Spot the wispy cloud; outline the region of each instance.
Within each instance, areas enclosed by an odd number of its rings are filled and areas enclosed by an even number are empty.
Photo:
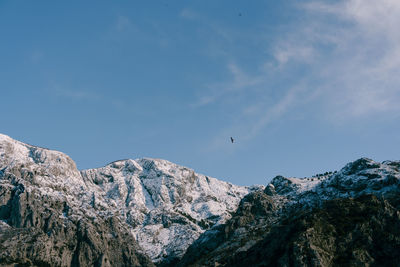
[[[267,44],[269,54],[257,63],[259,67],[249,71],[242,67],[239,61],[230,60],[227,67],[231,74],[231,79],[217,84],[212,84],[199,100],[197,106],[216,104],[221,99],[226,99],[240,91],[245,96],[250,93],[254,94],[251,100],[234,108],[241,110],[242,116],[221,132],[225,135],[236,131],[245,139],[251,139],[266,130],[267,126],[295,110],[299,112],[303,106],[305,111],[310,104],[317,105],[321,116],[332,123],[341,122],[353,123],[363,119],[379,116],[398,116],[400,99],[400,33],[397,28],[400,23],[400,2],[396,0],[350,0],[331,3],[316,1],[298,5],[298,10],[304,14],[303,22],[290,25],[285,32]],[[282,82],[296,76],[292,81]]]
[[[223,40],[225,42],[231,43],[235,41],[235,34],[245,34],[242,32],[240,33],[231,28],[228,28],[220,24],[219,21],[211,17],[203,15],[204,14],[199,13],[192,9],[188,8],[184,8],[180,13],[180,17],[187,20],[195,22],[202,26],[202,28],[207,32],[207,36],[209,39],[211,34],[213,39],[214,38],[219,40]]]
[[[280,66],[287,64],[290,68],[290,59],[299,60],[306,64],[311,63],[311,71],[306,74],[309,82],[305,86],[314,87],[314,91],[318,90],[322,98],[326,100],[327,113],[334,119],[346,120],[391,111],[400,111],[400,106],[396,104],[400,101],[400,34],[396,26],[400,24],[400,2],[393,0],[376,1],[368,0],[350,0],[328,4],[318,1],[306,3],[299,7],[309,15],[304,23],[293,28],[282,40],[278,41],[274,56]]]
[[[192,10],[188,8],[185,8],[181,10],[180,15],[182,18],[194,20],[194,19],[198,19],[199,17],[199,15],[197,13]]]
[[[304,45],[299,44],[297,41],[289,41],[287,40],[281,44],[277,44],[273,52],[274,58],[278,64],[277,68],[278,67],[282,67],[287,64],[291,63],[294,61],[299,61],[305,63],[311,63],[315,54],[314,50],[312,46]]]
[[[377,1],[365,0],[367,1],[351,0],[328,5],[320,2],[314,2],[304,5],[304,9],[312,15],[317,15],[309,23],[315,31],[307,37],[308,47],[318,47],[317,53],[321,58],[314,68],[314,76],[310,77],[320,79],[319,87],[328,98],[338,100],[329,102],[330,113],[335,115],[335,119],[351,119],[384,112],[400,110],[400,106],[396,104],[400,99],[400,91],[399,86],[400,78],[400,35],[396,27],[400,22],[400,2],[391,0]],[[306,31],[303,27],[300,32],[304,33]],[[324,45],[330,46],[327,50]]]
[[[115,28],[118,32],[122,32],[127,30],[131,30],[134,29],[134,25],[129,17],[121,15],[118,15],[115,24]]]
[[[206,87],[206,92],[203,92],[202,94],[192,106],[193,107],[200,107],[211,104],[230,97],[233,94],[242,93],[247,90],[250,90],[264,81],[264,77],[257,75],[250,75],[246,73],[240,68],[238,64],[231,62],[227,63],[226,68],[230,75],[230,80],[226,81],[209,84]]]
[[[54,87],[51,91],[56,98],[69,99],[75,101],[98,101],[103,99],[103,97],[101,94],[89,91],[83,90],[74,90],[57,87]]]
[[[103,94],[99,92],[92,90],[82,90],[68,89],[64,87],[58,86],[53,86],[52,88],[47,90],[49,93],[59,101],[70,101],[78,103],[90,103],[95,104],[106,105],[115,109],[120,110],[124,110],[128,108],[125,102],[121,99],[110,97]]]
[[[263,111],[258,114],[258,119],[248,128],[243,136],[243,140],[247,140],[253,138],[258,135],[260,131],[261,131],[272,122],[277,119],[278,119],[284,114],[290,110],[295,104],[295,103],[299,101],[300,95],[301,87],[293,87],[286,92],[281,99],[280,99],[274,104],[268,107],[264,107]]]

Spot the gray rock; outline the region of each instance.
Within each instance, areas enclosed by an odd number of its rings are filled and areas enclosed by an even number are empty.
[[[387,161],[380,163],[364,158],[351,162],[338,172],[331,172],[311,178],[275,177],[268,186],[239,187],[195,172],[164,160],[146,159],[116,161],[102,168],[78,171],[74,162],[63,153],[27,145],[0,134],[0,266],[155,266],[230,266],[396,266],[400,248],[400,165],[399,161]]]
[[[83,204],[90,198],[85,184],[71,159],[62,153],[21,144],[14,140],[0,136],[0,211],[0,266],[154,266],[150,259],[143,253],[130,230],[115,212],[103,212],[96,210],[91,206]]]
[[[271,183],[276,188],[275,193],[269,185],[263,191],[251,193],[242,199],[237,211],[229,221],[206,232],[191,245],[178,266],[397,266],[400,253],[400,177],[398,162],[388,162],[379,163],[363,158],[347,165],[338,173],[323,176],[322,179],[311,179],[287,178],[280,176],[275,177]]]
[[[105,266],[106,262],[125,264],[122,260],[133,266],[137,264],[133,254],[137,259],[146,258],[143,254],[148,255],[152,261],[158,264],[174,262],[184,254],[188,246],[206,230],[217,224],[225,222],[236,209],[241,198],[249,192],[264,187],[241,187],[196,173],[192,170],[164,160],[156,159],[121,160],[113,162],[101,168],[78,171],[73,160],[63,153],[22,143],[0,133],[0,219],[13,229],[30,229],[34,232],[43,233],[47,243],[58,242],[58,237],[69,244],[58,244],[54,249],[49,245],[51,251],[63,251],[62,256],[43,259],[43,264],[50,261],[52,266],[80,265],[96,262]],[[127,252],[115,251],[111,245],[104,246],[100,243],[116,239],[122,247],[125,243],[131,243]],[[38,255],[37,261],[49,253],[35,249],[35,254],[20,254],[22,258],[32,261],[34,255]],[[122,233],[118,233],[116,229],[107,226],[111,217]],[[95,235],[82,235],[81,228],[90,233],[104,233]],[[16,248],[10,245],[9,252]],[[145,264],[150,260],[138,262]],[[117,233],[118,238],[113,236]]]
[[[276,194],[275,187],[273,184],[268,184],[265,189],[264,192],[266,194],[270,196],[272,196]]]
[[[235,255],[228,260],[225,266],[363,266],[397,266],[400,255],[400,219],[399,212],[385,200],[379,199],[372,195],[367,195],[354,199],[338,199],[326,201],[321,209],[313,210],[305,213],[301,211],[293,213],[288,219],[276,224],[264,238],[246,251]]]

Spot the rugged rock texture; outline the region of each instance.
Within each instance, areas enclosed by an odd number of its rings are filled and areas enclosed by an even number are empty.
[[[154,266],[150,259],[142,252],[126,224],[115,214],[111,211],[97,211],[90,205],[91,193],[71,159],[62,153],[23,144],[5,136],[0,136],[0,266],[71,266]]]
[[[225,264],[236,252],[245,251],[251,247],[259,240],[261,240],[263,235],[278,218],[277,213],[278,209],[275,200],[266,194],[261,189],[259,191],[249,194],[243,198],[236,212],[231,219],[225,224],[217,226],[206,232],[190,246],[185,255],[177,266],[211,266]]]
[[[190,244],[200,236],[204,231],[229,219],[243,196],[261,187],[241,187],[196,173],[192,170],[167,161],[154,159],[124,160],[113,162],[102,168],[78,171],[73,161],[63,153],[25,144],[0,134],[0,219],[1,225],[0,236],[4,249],[0,251],[0,264],[20,263],[55,266],[140,266],[152,265],[151,261],[161,265],[178,261]],[[24,239],[31,241],[25,244]],[[150,261],[144,254],[150,257]]]
[[[0,228],[0,266],[19,264],[18,266],[154,266],[148,257],[141,253],[134,239],[126,228],[125,230],[120,222],[114,218],[110,218],[103,220],[92,221],[83,219],[76,222],[72,221],[66,223],[61,220],[54,219],[50,217],[43,218],[45,222],[52,221],[49,225],[40,226],[22,227],[16,227],[8,225],[3,222]]]
[[[364,158],[351,162],[338,172],[302,179],[276,176],[268,186],[240,187],[205,176],[167,161],[154,159],[122,160],[111,163],[101,168],[78,171],[73,161],[63,153],[21,143],[0,134],[0,266],[156,266],[287,266],[398,266],[397,260],[400,256],[400,161],[387,161],[380,163]]]
[[[400,215],[397,209],[387,202],[372,195],[365,195],[357,198],[328,200],[320,208],[306,212],[301,211],[293,213],[286,219],[273,226],[267,235],[248,250],[237,254],[228,260],[226,266],[354,266],[398,266],[398,260],[400,256]]]
[[[125,221],[131,228],[139,244],[152,259],[156,263],[174,263],[183,255],[190,244],[194,242],[203,232],[214,225],[224,223],[236,209],[240,199],[250,191],[258,188],[252,188],[241,187],[196,173],[192,170],[164,160],[154,159],[140,159],[138,160],[123,160],[114,162],[102,168],[82,171],[82,176],[87,185],[94,190],[93,206],[101,205],[119,211],[121,219]]]
[[[206,232],[191,245],[182,259],[179,266],[398,266],[397,260],[400,255],[400,214],[399,209],[400,175],[399,171],[400,161],[389,161],[378,163],[366,158],[362,158],[345,166],[341,171],[335,174],[302,179],[277,176],[264,190],[251,193],[242,200],[237,211],[229,221]]]

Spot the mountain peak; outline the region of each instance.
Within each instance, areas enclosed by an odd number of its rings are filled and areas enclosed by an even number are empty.
[[[370,169],[379,168],[381,164],[374,161],[371,159],[364,157],[349,163],[342,169],[342,173],[347,175],[351,175],[363,170]]]
[[[91,218],[116,216],[129,228],[133,236],[148,255],[156,262],[170,258],[180,257],[186,249],[200,234],[214,225],[225,222],[236,208],[241,198],[253,189],[234,185],[214,178],[197,173],[193,170],[173,163],[166,160],[149,158],[117,160],[100,168],[78,171],[74,162],[66,155],[60,152],[33,146],[17,141],[5,135],[0,135],[0,166],[2,177],[6,177],[2,183],[7,183],[8,178],[13,188],[16,179],[27,191],[35,191],[41,198],[56,199],[62,198],[68,208],[60,211],[65,218]]]
[[[7,252],[17,251],[21,246],[27,251],[33,251],[25,240],[31,238],[30,231],[50,244],[60,244],[67,254],[68,263],[60,264],[61,258],[55,258],[56,262],[46,259],[49,264],[66,266],[79,264],[80,255],[97,255],[96,259],[86,258],[82,265],[92,265],[103,260],[103,255],[117,266],[124,257],[116,245],[112,246],[112,252],[106,252],[102,240],[117,240],[122,244],[131,244],[136,251],[130,250],[129,266],[141,259],[144,266],[152,266],[147,257],[157,264],[173,264],[181,259],[191,244],[196,240],[194,248],[184,260],[190,259],[200,246],[205,246],[200,255],[216,256],[220,260],[222,255],[242,254],[256,244],[271,228],[287,222],[292,215],[321,209],[336,199],[350,199],[350,203],[364,202],[353,199],[374,194],[383,203],[388,200],[397,205],[400,191],[400,161],[386,161],[379,163],[367,158],[361,158],[348,164],[338,172],[329,172],[306,178],[275,176],[269,185],[245,187],[239,186],[197,173],[192,169],[161,159],[146,158],[117,160],[99,168],[78,171],[74,162],[65,153],[25,144],[0,133],[0,241],[7,242]],[[1,231],[9,231],[18,242],[3,239]],[[79,242],[90,242],[95,246],[77,246]],[[207,241],[217,248],[211,254]],[[5,256],[0,250],[0,264]],[[48,252],[39,250],[43,257]],[[65,238],[65,232],[71,235]],[[340,205],[347,203],[338,201]],[[31,257],[24,254],[25,259]],[[213,265],[217,260],[210,261]]]

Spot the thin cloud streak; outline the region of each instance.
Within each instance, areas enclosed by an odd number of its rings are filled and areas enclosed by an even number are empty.
[[[71,90],[58,87],[54,87],[51,91],[57,98],[61,98],[68,99],[76,101],[98,101],[103,99],[103,96],[100,94],[88,91],[80,90]]]
[[[400,36],[396,28],[400,21],[400,2],[387,0],[383,1],[366,1],[352,0],[329,5],[316,2],[305,5],[304,8],[312,14],[323,15],[330,15],[334,18],[339,18],[339,23],[331,24],[324,19],[319,18],[311,23],[323,25],[326,32],[323,36],[319,30],[309,41],[309,46],[316,46],[322,43],[329,44],[333,47],[323,61],[316,65],[321,69],[317,73],[323,81],[321,87],[328,98],[337,98],[338,102],[329,102],[330,114],[335,114],[334,119],[351,120],[358,117],[399,110],[398,102],[400,98],[398,86],[400,81],[399,77],[400,57]],[[326,38],[327,34],[336,38]],[[323,63],[329,63],[323,68]],[[326,52],[321,49],[318,53]],[[342,29],[345,23],[346,28]]]
[[[251,127],[243,137],[243,140],[247,140],[251,139],[255,137],[262,131],[272,122],[291,110],[295,104],[298,101],[300,88],[298,87],[294,87],[287,91],[285,95],[275,104],[259,115],[259,119]]]
[[[234,39],[232,35],[232,30],[226,28],[222,26],[216,21],[209,17],[202,16],[202,15],[189,8],[185,8],[181,11],[180,16],[181,18],[199,23],[200,24],[211,30],[211,32],[215,34],[220,38],[229,43],[233,43]]]
[[[194,108],[202,107],[219,101],[224,98],[228,97],[235,93],[240,93],[251,88],[263,83],[265,79],[261,76],[250,76],[246,73],[235,63],[231,62],[225,65],[231,76],[231,80],[224,82],[217,83],[206,85],[207,90],[208,92],[199,97],[196,102],[191,105]]]
[[[365,116],[388,112],[399,111],[400,96],[398,87],[400,80],[400,35],[396,26],[400,24],[400,2],[391,0],[379,1],[368,1],[352,0],[329,4],[318,2],[310,2],[300,6],[309,16],[305,23],[296,27],[281,40],[277,42],[274,55],[279,67],[289,69],[293,63],[301,62],[312,69],[305,77],[309,82],[304,85],[313,89],[309,93],[318,93],[325,104],[325,113],[332,121],[339,120],[350,121]]]
[[[400,42],[400,33],[397,28],[400,23],[400,2],[393,0],[374,1],[370,0],[351,0],[329,4],[319,1],[310,2],[298,6],[300,11],[305,12],[306,18],[303,23],[293,25],[277,39],[267,45],[271,57],[262,61],[263,70],[256,73],[248,73],[238,63],[226,65],[232,75],[231,80],[210,86],[211,90],[198,101],[197,107],[215,104],[222,98],[228,98],[239,92],[245,96],[258,91],[251,104],[247,103],[235,108],[241,109],[243,116],[221,131],[216,140],[235,132],[244,140],[251,140],[266,131],[267,127],[285,115],[289,115],[297,107],[296,111],[307,110],[306,106],[311,104],[317,107],[320,112],[319,116],[332,124],[352,123],[382,116],[395,116],[400,110]],[[304,71],[301,78],[279,87],[271,86],[276,81],[283,80],[300,66]],[[218,149],[222,147],[217,140],[211,144]],[[279,97],[268,98],[273,92],[278,92]]]
[[[115,98],[111,98],[100,93],[94,91],[82,90],[75,90],[67,89],[57,86],[59,87],[54,87],[50,90],[48,90],[56,99],[64,101],[66,100],[75,102],[90,103],[105,105],[110,106],[118,110],[129,110],[129,108],[123,100]]]
[[[116,31],[121,32],[135,28],[134,27],[132,21],[126,16],[120,15],[117,18],[115,23],[115,27]]]

